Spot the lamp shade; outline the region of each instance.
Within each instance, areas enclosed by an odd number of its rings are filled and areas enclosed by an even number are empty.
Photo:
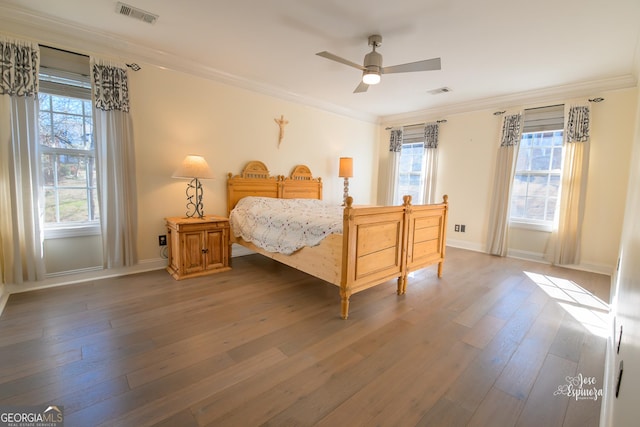
[[[180,165],[173,174],[173,178],[191,178],[208,179],[215,178],[206,161],[202,156],[192,155],[187,155]]]
[[[339,177],[347,178],[353,176],[353,158],[349,157],[342,157],[340,158],[339,169]]]

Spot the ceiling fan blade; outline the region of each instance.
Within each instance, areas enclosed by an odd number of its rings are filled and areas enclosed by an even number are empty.
[[[403,64],[392,66],[387,67],[383,67],[382,72],[386,74],[394,73],[422,71],[441,70],[441,58],[433,58],[431,59]]]
[[[369,85],[361,81],[354,91],[353,93],[359,93],[366,92],[369,86]]]
[[[356,68],[360,70],[364,70],[363,66],[355,63],[346,59],[340,57],[331,53],[326,51],[321,51],[323,52],[318,52],[316,55],[335,61],[352,67]]]

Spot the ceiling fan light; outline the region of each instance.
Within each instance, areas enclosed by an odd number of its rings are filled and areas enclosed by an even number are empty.
[[[374,72],[370,71],[365,71],[362,78],[363,83],[370,85],[374,85],[379,83],[381,78],[379,73]]]

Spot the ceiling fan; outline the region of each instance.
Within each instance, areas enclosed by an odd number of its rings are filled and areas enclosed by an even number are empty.
[[[347,65],[363,71],[362,80],[353,93],[365,92],[369,86],[379,83],[382,74],[422,71],[441,70],[441,62],[440,58],[435,58],[414,62],[385,67],[382,66],[382,55],[375,50],[380,46],[383,38],[379,35],[372,35],[368,37],[368,45],[372,47],[372,51],[365,56],[363,65],[360,65],[326,51],[318,52],[316,55]]]

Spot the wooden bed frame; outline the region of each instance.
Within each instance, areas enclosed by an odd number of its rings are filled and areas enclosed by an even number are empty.
[[[247,248],[340,287],[341,305],[341,318],[348,319],[349,299],[352,294],[397,278],[397,295],[406,293],[407,276],[410,272],[438,263],[438,277],[441,277],[445,255],[446,228],[448,209],[448,198],[445,194],[443,204],[411,206],[411,197],[406,195],[402,206],[355,207],[352,198],[348,196],[344,212],[343,234],[331,234],[316,246],[303,248],[290,255],[268,252],[230,233],[231,241]],[[279,176],[270,176],[267,167],[261,161],[253,161],[248,163],[241,174],[234,176],[229,172],[227,182],[228,214],[240,199],[247,196],[255,196],[281,198],[301,198],[322,199],[322,182],[320,178],[313,178],[310,169],[304,165],[296,165],[289,177]]]

